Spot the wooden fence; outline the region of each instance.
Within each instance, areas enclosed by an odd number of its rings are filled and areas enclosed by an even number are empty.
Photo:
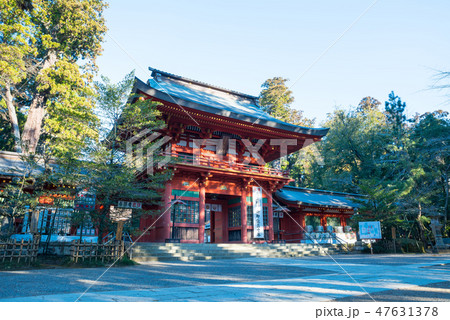
[[[34,237],[33,240],[24,241],[23,239],[19,241],[17,240],[8,240],[5,242],[0,242],[0,261],[3,262],[7,261],[12,262],[14,261],[20,264],[21,260],[30,263],[36,260],[39,248],[40,241],[40,237]]]
[[[88,242],[83,242],[73,240],[71,244],[71,257],[72,261],[78,262],[79,260],[83,261],[88,260],[90,261],[95,260],[95,261],[99,260],[104,261],[120,259],[125,251],[125,245],[124,241],[114,241],[109,243],[103,244],[94,243]]]

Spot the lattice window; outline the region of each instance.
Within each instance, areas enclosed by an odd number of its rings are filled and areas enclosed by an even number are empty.
[[[265,226],[269,226],[268,211],[268,207],[264,206],[263,207],[263,225]]]
[[[247,226],[253,226],[253,206],[247,206]],[[268,207],[264,206],[263,207],[263,225],[265,226],[269,226],[268,215]]]
[[[231,227],[240,227],[241,225],[241,208],[242,207],[238,206],[229,209],[228,218],[228,226]]]
[[[199,202],[195,201],[183,200],[183,202],[187,204],[186,205],[180,204],[175,204],[172,208],[171,219],[172,219],[174,213],[175,217],[175,222],[178,223],[183,223],[198,224],[199,220]]]
[[[247,226],[253,226],[253,206],[247,206]]]

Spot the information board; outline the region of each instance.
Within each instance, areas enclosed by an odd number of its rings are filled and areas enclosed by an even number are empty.
[[[359,222],[359,230],[360,238],[363,239],[382,239],[381,232],[381,228],[380,221],[365,221],[363,222]]]

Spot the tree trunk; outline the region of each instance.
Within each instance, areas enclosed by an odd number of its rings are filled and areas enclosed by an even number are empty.
[[[449,204],[449,179],[446,172],[443,175],[443,182],[445,195],[444,212],[444,220],[446,226],[447,221],[450,217]]]
[[[20,132],[17,115],[13,101],[13,97],[11,93],[11,89],[9,85],[7,85],[6,88],[5,98],[8,111],[9,121],[11,125],[11,128],[14,139],[14,150],[19,153],[23,152],[22,151],[21,146]]]
[[[24,128],[22,136],[22,145],[27,153],[34,153],[36,149],[41,133],[43,117],[44,118],[46,114],[45,106],[46,98],[44,94],[40,93],[36,93],[33,99],[29,109],[26,122]],[[43,65],[41,72],[55,65],[57,57],[55,52],[49,52],[48,56]]]
[[[418,209],[419,213],[418,214],[417,219],[419,230],[419,237],[420,241],[421,241],[425,244],[426,242],[424,234],[424,227],[423,223],[421,219],[422,215],[422,212],[421,203],[418,204]]]

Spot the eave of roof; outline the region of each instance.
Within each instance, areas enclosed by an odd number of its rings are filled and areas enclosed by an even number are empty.
[[[22,158],[24,155],[20,153],[5,151],[0,151],[0,176],[5,177],[20,177],[24,176],[28,177],[40,174],[44,171],[43,165],[38,165],[34,168],[31,168],[30,165],[25,162]]]
[[[286,186],[276,192],[275,195],[280,201],[286,204],[309,206],[352,209],[360,207],[362,205],[354,200],[358,199],[359,201],[364,200],[364,196],[360,195],[340,192],[320,190]]]
[[[293,132],[304,135],[309,135],[317,137],[322,137],[326,135],[329,129],[327,128],[307,128],[283,122],[267,115],[264,118],[242,113],[240,113],[210,105],[187,100],[188,99],[174,95],[152,87],[136,77],[135,86],[132,91],[136,93],[141,92],[154,98],[184,107],[209,113],[215,115],[236,119],[254,124],[278,129],[290,132]]]

